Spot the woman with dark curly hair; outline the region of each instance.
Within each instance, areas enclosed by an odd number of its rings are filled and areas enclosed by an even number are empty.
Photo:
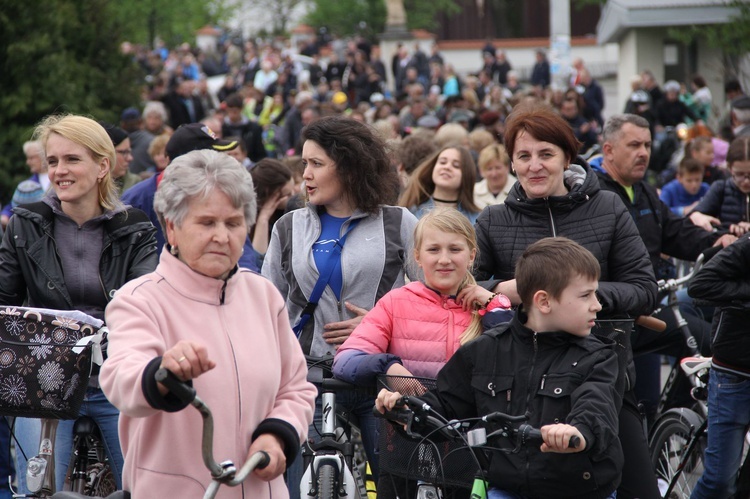
[[[286,214],[274,226],[269,246],[262,268],[262,274],[271,280],[285,297],[290,319],[305,353],[317,357],[332,355],[349,336],[365,315],[386,292],[404,285],[413,248],[412,239],[417,219],[404,208],[387,206],[395,200],[399,190],[398,177],[391,165],[383,142],[368,125],[340,116],[331,116],[312,122],[302,131],[305,192],[307,199],[306,207]],[[354,393],[342,393],[337,396],[337,403],[359,417],[364,442],[373,471],[377,474],[377,457],[374,452],[376,423],[371,413],[374,398],[358,396]],[[311,315],[303,314],[319,278],[327,279],[327,283]],[[288,480],[292,497],[298,497],[299,476],[290,468]],[[311,428],[311,436],[317,439],[317,431]],[[408,271],[412,281],[416,276]]]

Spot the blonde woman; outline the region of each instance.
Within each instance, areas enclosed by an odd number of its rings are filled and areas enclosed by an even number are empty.
[[[79,310],[104,321],[104,310],[118,289],[130,280],[153,271],[157,263],[155,229],[143,212],[132,208],[127,209],[120,203],[111,173],[116,161],[115,148],[104,127],[83,115],[48,116],[37,128],[34,137],[42,143],[52,189],[41,202],[17,207],[9,223],[0,251],[0,304],[29,306],[65,310]],[[98,376],[93,374],[81,412],[93,417],[101,429],[110,462],[119,488],[123,462],[117,432],[119,413],[108,401],[98,386]],[[39,441],[39,420],[18,418],[16,422],[16,434],[23,452],[17,452],[17,466],[20,492],[25,492],[25,455],[33,455]],[[57,431],[55,462],[67,464],[71,452],[73,421],[61,421]],[[66,468],[63,464],[56,469],[56,485],[62,491]]]
[[[479,169],[483,179],[474,185],[474,202],[481,209],[491,205],[503,203],[507,197],[511,188],[518,181],[510,172],[510,159],[504,146],[500,144],[493,144],[481,150],[478,160]]]

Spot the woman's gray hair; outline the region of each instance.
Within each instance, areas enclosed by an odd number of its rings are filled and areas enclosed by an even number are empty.
[[[156,113],[165,121],[167,120],[167,111],[165,106],[162,102],[158,101],[148,101],[145,106],[142,115],[144,117],[148,116],[149,114]]]
[[[228,196],[234,207],[243,209],[248,230],[254,225],[256,216],[256,196],[251,175],[237,160],[225,154],[210,150],[197,150],[178,157],[167,167],[154,199],[154,208],[162,228],[166,233],[166,219],[180,227],[187,214],[194,199],[207,196],[216,188]]]

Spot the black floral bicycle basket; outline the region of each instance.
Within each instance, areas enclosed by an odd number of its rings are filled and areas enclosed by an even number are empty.
[[[95,356],[100,356],[99,343],[100,328],[93,324],[54,313],[58,311],[16,307],[0,308],[0,414],[5,415],[36,418],[73,419],[77,417],[85,395]]]

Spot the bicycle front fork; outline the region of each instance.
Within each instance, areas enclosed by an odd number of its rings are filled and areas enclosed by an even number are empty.
[[[30,492],[34,494],[39,494],[44,497],[52,494],[56,491],[55,476],[54,448],[56,433],[59,421],[55,419],[41,419],[41,435],[38,455],[28,459],[26,474],[27,487]]]

